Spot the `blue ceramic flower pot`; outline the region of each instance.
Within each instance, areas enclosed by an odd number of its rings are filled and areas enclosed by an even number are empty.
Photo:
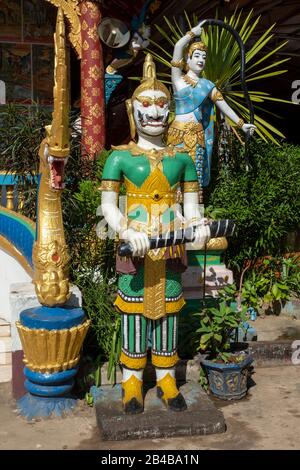
[[[202,358],[201,361],[207,372],[210,389],[213,395],[224,400],[242,399],[247,394],[248,385],[249,367],[253,361],[253,355],[246,355],[245,359],[239,363],[218,363]]]

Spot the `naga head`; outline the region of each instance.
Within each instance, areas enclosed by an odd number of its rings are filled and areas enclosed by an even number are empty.
[[[50,148],[46,141],[42,154],[43,162],[47,169],[47,173],[49,173],[49,183],[50,189],[55,190],[61,190],[65,188],[64,178],[64,174],[65,166],[68,160],[68,154],[66,157],[56,156],[53,155],[51,147]]]
[[[63,11],[59,7],[57,16],[56,29],[54,36],[55,52],[54,81],[54,87],[53,91],[54,101],[52,119],[52,125],[45,126],[46,132],[46,141],[43,149],[40,153],[43,163],[47,165],[50,175],[49,180],[50,188],[56,190],[62,190],[64,187],[63,178],[64,180],[64,169],[70,152],[69,143],[70,132],[69,129],[69,92],[66,53],[65,34],[65,28]]]

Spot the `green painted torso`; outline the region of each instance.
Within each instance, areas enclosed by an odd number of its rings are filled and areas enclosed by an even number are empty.
[[[114,150],[107,160],[102,175],[103,179],[122,180],[126,177],[130,181],[138,187],[140,187],[151,173],[151,168],[149,158],[144,155],[132,155],[129,150]],[[162,160],[162,170],[168,181],[171,186],[183,181],[195,181],[197,177],[193,161],[187,153],[177,152],[174,157],[165,155]]]

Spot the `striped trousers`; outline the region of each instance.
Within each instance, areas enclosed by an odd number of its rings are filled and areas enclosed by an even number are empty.
[[[157,367],[166,368],[174,366],[178,360],[177,351],[178,329],[178,314],[168,315],[157,320],[150,320],[139,314],[121,314],[122,322],[122,327],[121,331],[122,337],[122,344],[121,363],[127,367],[133,369],[140,369],[146,366],[148,344],[151,343],[152,363]],[[151,329],[151,335],[148,334]]]

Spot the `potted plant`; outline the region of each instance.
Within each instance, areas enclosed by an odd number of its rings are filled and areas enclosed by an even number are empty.
[[[198,349],[201,353],[201,363],[205,371],[208,381],[209,388],[212,394],[224,400],[239,399],[245,396],[247,392],[247,385],[250,365],[253,361],[253,357],[247,351],[235,349],[230,341],[233,331],[240,326],[246,319],[246,315],[247,307],[241,307],[240,310],[224,301],[220,303],[218,308],[212,307],[204,309],[201,313],[194,314],[200,317],[200,328],[198,328],[196,333],[201,335],[199,342]]]

